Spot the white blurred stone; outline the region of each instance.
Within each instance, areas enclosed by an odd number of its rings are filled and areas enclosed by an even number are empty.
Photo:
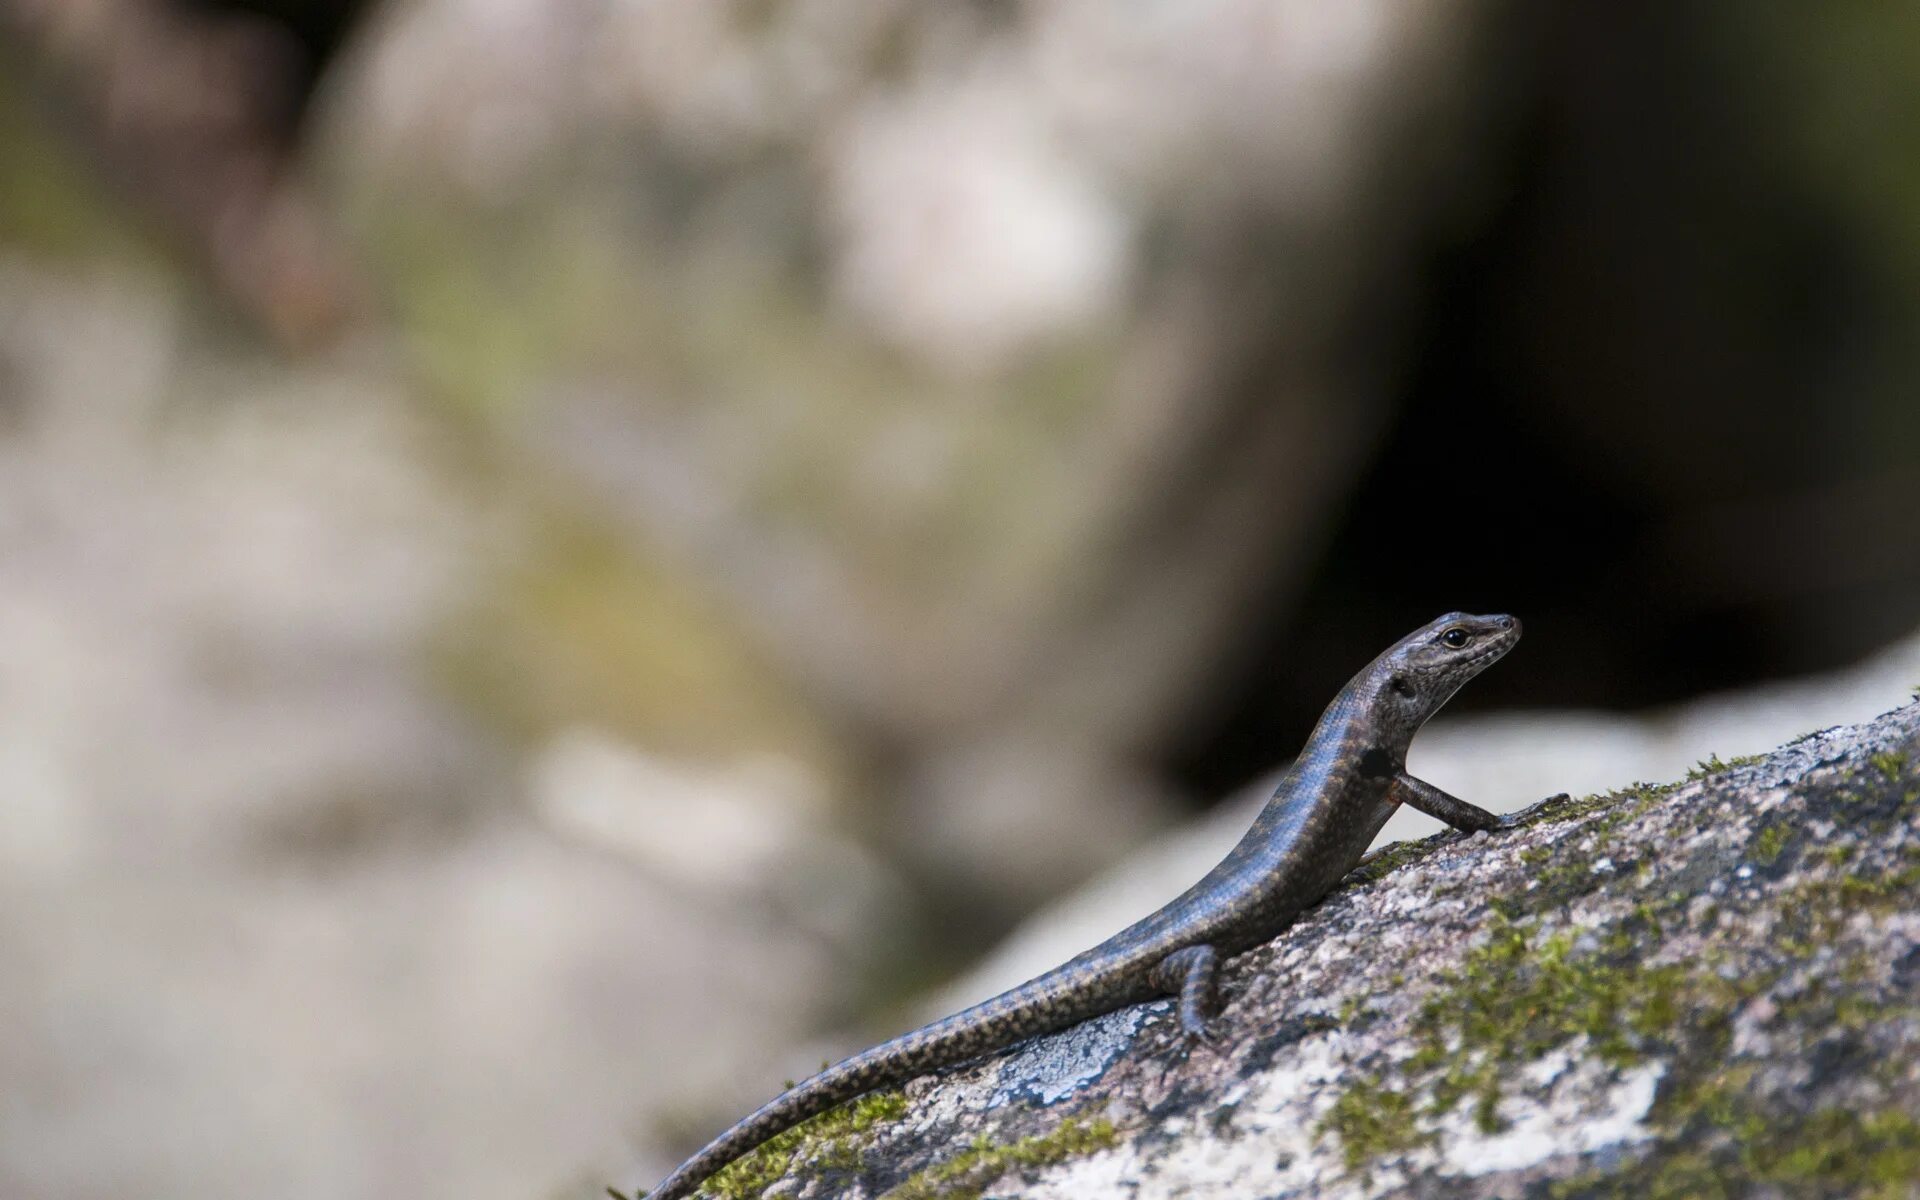
[[[699,161],[728,160],[775,139],[807,140],[816,135],[821,117],[866,85],[877,46],[904,18],[901,0],[798,0],[746,14],[741,0],[627,0],[608,7],[604,26],[592,40],[585,80],[597,114],[620,121],[641,114],[682,152]]]
[[[494,203],[514,199],[538,181],[537,166],[552,159],[577,120],[582,40],[598,23],[604,5],[592,0],[415,0],[381,8],[348,71],[334,72],[341,100],[351,107],[350,129],[334,131],[352,143],[343,150],[362,170],[371,162],[385,169],[435,167],[477,196]]]
[[[420,648],[471,588],[508,519],[442,473],[430,434],[379,362],[269,363],[189,337],[172,299],[132,278],[75,279],[0,260],[0,962],[0,1197],[90,1196],[134,1189],[151,1200],[427,1196],[512,1200],[550,1194],[569,1177],[632,1162],[635,1132],[663,1119],[694,1120],[765,1083],[764,1061],[809,1034],[850,985],[849,948],[871,946],[875,888],[841,850],[781,863],[762,906],[722,905],[536,825],[510,803],[511,752],[465,722],[426,679]],[[805,787],[748,773],[742,779],[798,805]],[[664,1148],[638,1147],[664,1169]]]
[[[1094,175],[1050,130],[1025,89],[996,81],[972,87],[927,86],[903,95],[882,94],[863,107],[834,144],[828,197],[837,244],[836,275],[840,296],[875,330],[952,372],[990,374],[1018,352],[1089,329],[1118,312],[1130,272],[1130,230],[1125,216]]]
[[[36,858],[44,869],[157,864],[271,837],[347,792],[400,794],[435,803],[455,787],[463,736],[402,663],[469,575],[479,514],[456,504],[421,452],[421,434],[386,383],[348,369],[264,378],[225,377],[182,360],[171,303],[136,287],[81,284],[0,266],[0,354],[14,369],[5,403],[14,411],[0,449],[0,767],[28,790],[19,803],[0,807],[0,852]]]
[[[217,872],[97,878],[81,889],[0,886],[0,945],[10,966],[0,983],[10,1084],[0,1096],[0,1195],[106,1195],[139,1178],[145,1196],[303,1200],[403,1196],[509,1200],[549,1194],[575,1172],[630,1162],[636,1120],[647,1104],[687,1103],[689,1079],[755,1079],[767,1054],[803,1036],[838,972],[815,946],[679,898],[611,858],[566,845],[526,824],[504,823],[434,852],[365,861],[320,877]]]
[[[939,876],[960,878],[1011,905],[1037,903],[1115,859],[1164,823],[1170,798],[1144,774],[1099,753],[1095,747],[1063,731],[1011,731],[935,751],[921,764],[900,798],[901,840],[916,847],[937,848]]]
[[[555,738],[528,766],[528,791],[535,810],[556,832],[616,852],[646,871],[693,893],[774,905],[783,920],[796,919],[857,953],[856,940],[874,930],[876,910],[883,895],[898,900],[899,884],[872,857],[849,840],[831,833],[824,783],[796,761],[764,755],[711,764],[672,760],[588,730],[571,730]]]

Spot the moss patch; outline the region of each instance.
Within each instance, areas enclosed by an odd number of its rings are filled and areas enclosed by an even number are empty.
[[[1869,764],[1889,781],[1897,781],[1901,776],[1907,764],[1907,755],[1899,752],[1881,752],[1869,756]]]
[[[798,695],[740,628],[725,605],[674,573],[633,552],[623,539],[582,519],[556,514],[547,521],[532,553],[492,580],[436,638],[434,664],[438,676],[463,706],[515,737],[532,742],[573,725],[603,729],[654,750],[698,760],[754,749],[775,751],[812,764],[830,763],[832,742],[811,720]]]
[[[1527,888],[1489,901],[1494,911],[1516,922],[1530,915],[1560,909],[1640,868],[1639,861],[1607,851],[1613,832],[1670,797],[1680,784],[1637,783],[1615,792],[1565,800],[1544,807],[1523,826],[1586,820],[1578,838],[1562,837],[1555,845],[1528,847],[1520,852],[1520,862],[1531,870]],[[1602,860],[1610,860],[1610,870],[1602,866]]]
[[[1358,1168],[1379,1155],[1407,1149],[1421,1141],[1413,1121],[1415,1103],[1407,1090],[1381,1086],[1363,1079],[1356,1082],[1342,1093],[1321,1120],[1318,1130],[1339,1136],[1346,1165],[1350,1170]]]
[[[1571,934],[1540,937],[1536,926],[1517,924],[1496,912],[1488,942],[1470,953],[1460,971],[1443,974],[1440,987],[1414,1018],[1415,1051],[1388,1083],[1358,1082],[1339,1097],[1318,1128],[1339,1137],[1349,1169],[1380,1154],[1402,1151],[1430,1141],[1430,1122],[1468,1103],[1481,1130],[1494,1133],[1504,1126],[1498,1113],[1504,1086],[1517,1066],[1577,1037],[1586,1037],[1593,1053],[1609,1065],[1624,1066],[1640,1060],[1678,1017],[1689,980],[1680,967],[1643,967],[1631,921],[1615,929],[1600,947],[1576,954]]]
[[[1819,1036],[1813,1069],[1857,1073],[1857,1067],[1819,1067],[1886,1052],[1889,1034],[1920,1019],[1920,1009],[1902,994],[1875,995],[1886,964],[1845,949],[1853,917],[1910,908],[1920,890],[1920,848],[1888,853],[1881,833],[1910,812],[1904,754],[1871,757],[1872,771],[1803,785],[1801,804],[1815,814],[1843,807],[1826,844],[1794,818],[1774,819],[1753,833],[1737,853],[1762,864],[1794,858],[1806,873],[1785,887],[1751,884],[1704,908],[1692,903],[1708,879],[1727,878],[1739,860],[1709,845],[1661,876],[1661,888],[1633,894],[1652,851],[1644,838],[1609,846],[1612,832],[1664,800],[1675,788],[1637,785],[1626,792],[1550,805],[1535,820],[1585,819],[1587,825],[1554,845],[1520,852],[1530,875],[1528,890],[1493,899],[1486,939],[1446,974],[1408,1024],[1412,1055],[1350,1085],[1324,1114],[1317,1129],[1338,1138],[1348,1170],[1433,1142],[1442,1116],[1465,1109],[1484,1132],[1498,1132],[1508,1084],[1526,1063],[1580,1039],[1588,1058],[1617,1069],[1658,1058],[1668,1069],[1649,1122],[1661,1135],[1640,1160],[1617,1173],[1592,1172],[1553,1186],[1555,1196],[1735,1196],[1770,1186],[1792,1194],[1898,1195],[1917,1175],[1920,1129],[1900,1104],[1823,1097],[1816,1091],[1768,1098],[1756,1091],[1756,1059],[1730,1060],[1736,1013],[1757,996],[1771,996],[1775,1037]],[[1611,924],[1578,932],[1549,932],[1554,909],[1601,885],[1638,904]],[[1662,946],[1683,930],[1696,942],[1681,962],[1654,966]],[[1906,1086],[1890,1076],[1879,1080],[1890,1098]],[[1708,760],[1702,775],[1741,765]],[[1616,860],[1613,872],[1592,870],[1602,855]],[[1844,781],[1877,786],[1843,791]]]
[[[881,1124],[897,1120],[907,1112],[907,1102],[903,1094],[894,1090],[858,1098],[771,1138],[755,1150],[724,1168],[708,1181],[702,1191],[723,1200],[754,1200],[799,1167],[820,1171],[855,1171],[863,1167],[861,1135]]]
[[[1910,1196],[1914,1180],[1920,1177],[1920,1122],[1902,1111],[1861,1112],[1828,1105],[1801,1117],[1785,1119],[1757,1107],[1738,1079],[1716,1082],[1699,1094],[1685,1135],[1617,1174],[1587,1173],[1558,1183],[1550,1193],[1553,1197],[1632,1196],[1639,1200],[1735,1200],[1765,1188],[1787,1195],[1842,1195],[1870,1200],[1894,1200]]]
[[[1116,1145],[1118,1138],[1114,1125],[1104,1117],[1087,1120],[1070,1116],[1050,1132],[999,1145],[982,1135],[957,1157],[917,1173],[886,1193],[884,1200],[977,1200],[986,1186],[1010,1170],[1045,1167]]]
[[[1723,760],[1716,754],[1710,754],[1708,758],[1697,763],[1695,767],[1688,771],[1687,780],[1694,781],[1725,773],[1730,770],[1758,763],[1764,760],[1765,756],[1757,754],[1737,756],[1729,760]]]
[[[1424,840],[1395,842],[1383,849],[1365,864],[1351,873],[1350,878],[1356,885],[1377,882],[1403,867],[1426,857],[1437,849],[1447,835],[1441,834]]]
[[[1789,838],[1789,828],[1784,824],[1777,823],[1767,826],[1752,842],[1752,852],[1755,860],[1763,864],[1770,865],[1778,859]]]
[[[1637,782],[1612,792],[1563,799],[1544,805],[1519,827],[1526,828],[1549,823],[1561,823],[1603,814],[1589,832],[1604,833],[1643,813],[1678,790],[1680,782],[1661,784]]]

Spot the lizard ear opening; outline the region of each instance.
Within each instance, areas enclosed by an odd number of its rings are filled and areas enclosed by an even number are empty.
[[[1390,679],[1390,685],[1394,691],[1406,698],[1412,698],[1415,694],[1415,690],[1406,675],[1399,673],[1394,673]]]

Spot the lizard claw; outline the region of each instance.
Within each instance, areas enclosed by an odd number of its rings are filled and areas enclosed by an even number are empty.
[[[1184,1040],[1190,1052],[1196,1048],[1202,1048],[1214,1054],[1220,1053],[1224,1046],[1224,1040],[1214,1022],[1196,1028],[1183,1026],[1182,1032]]]

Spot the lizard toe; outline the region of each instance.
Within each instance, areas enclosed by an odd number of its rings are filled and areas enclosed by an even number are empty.
[[[1204,1050],[1213,1054],[1220,1054],[1224,1048],[1225,1042],[1217,1023],[1209,1023],[1196,1027],[1183,1027],[1182,1034],[1187,1051]]]

